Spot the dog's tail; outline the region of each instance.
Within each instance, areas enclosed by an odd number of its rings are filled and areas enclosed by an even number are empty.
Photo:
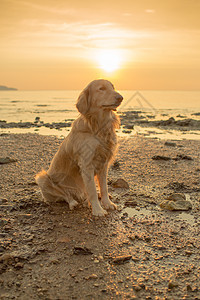
[[[45,170],[43,170],[35,176],[35,180],[38,185],[40,188],[45,202],[52,202],[57,201],[61,196],[62,198],[63,194],[59,188],[53,182]]]
[[[38,184],[41,189],[42,189],[43,186],[47,184],[45,183],[47,183],[49,179],[46,171],[44,170],[43,170],[35,176],[35,180],[37,184]]]

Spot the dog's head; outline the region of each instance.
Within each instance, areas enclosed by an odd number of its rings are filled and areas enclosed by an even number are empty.
[[[115,91],[113,84],[109,81],[101,79],[99,80],[95,80],[90,83],[81,93],[78,98],[76,106],[79,112],[84,115],[91,113],[98,112],[100,109],[109,111],[114,110],[120,105],[123,99],[123,98],[119,93]]]

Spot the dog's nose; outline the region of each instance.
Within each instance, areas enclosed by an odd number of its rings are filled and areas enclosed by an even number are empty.
[[[117,93],[115,98],[117,98],[115,99],[120,102],[124,99],[123,98],[120,94]]]

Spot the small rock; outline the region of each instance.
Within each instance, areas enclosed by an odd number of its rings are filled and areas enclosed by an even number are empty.
[[[73,253],[77,255],[89,255],[93,254],[91,250],[86,247],[79,246],[75,246],[77,247],[74,247]]]
[[[151,241],[151,237],[150,236],[146,236],[145,239],[146,242],[150,242]]]
[[[168,284],[168,289],[173,289],[174,287],[178,287],[178,283],[174,281],[170,281]]]
[[[9,201],[5,198],[2,198],[0,201],[5,204],[6,203]]]
[[[160,203],[160,207],[164,209],[175,211],[181,211],[188,210],[192,208],[192,206],[191,202],[186,200],[186,198],[185,194],[177,193],[173,193],[165,200]]]
[[[21,283],[20,282],[16,282],[16,286],[19,287],[21,286]]]
[[[135,262],[137,262],[141,260],[137,257],[132,257],[132,260]]]
[[[5,250],[6,249],[2,246],[0,246],[0,254],[4,252]]]
[[[200,112],[196,112],[198,113],[192,113],[192,115],[199,116],[200,116]]]
[[[129,189],[129,185],[128,184],[124,179],[120,178],[118,179],[114,182],[112,183],[112,187],[115,188],[122,188]]]
[[[6,262],[7,264],[7,261],[12,260],[14,259],[12,255],[12,253],[6,253],[0,256],[0,262]]]
[[[186,116],[179,114],[175,117],[180,118],[186,118]]]
[[[179,154],[176,156],[177,157],[173,159],[177,161],[180,160],[193,160],[193,158],[189,156],[181,154]]]
[[[190,256],[191,255],[194,253],[190,250],[185,250],[185,254]]]
[[[174,147],[176,146],[176,143],[174,142],[166,141],[164,144],[164,145]]]
[[[121,255],[123,256],[118,256],[114,258],[113,258],[112,262],[115,264],[122,264],[129,261],[132,257],[132,255]]]
[[[190,209],[192,209],[192,205],[190,201],[182,200],[173,201],[167,200],[165,200],[160,203],[160,207],[163,209],[165,209],[173,211],[186,211]]]
[[[36,117],[34,123],[38,123],[40,121],[40,117]]]
[[[136,207],[138,203],[137,202],[137,201],[130,199],[126,201],[124,205],[126,206],[124,207]]]
[[[192,291],[192,287],[189,285],[187,285],[187,291]]]
[[[0,164],[7,164],[15,162],[17,162],[17,160],[16,159],[12,159],[8,157],[4,157],[6,158],[0,158]]]
[[[124,127],[127,129],[131,130],[134,129],[134,125],[125,125]]]
[[[99,287],[99,284],[97,283],[94,284],[95,287]]]
[[[185,194],[178,193],[174,193],[172,194],[166,199],[174,201],[182,200],[186,200],[186,198]]]
[[[161,160],[168,161],[172,159],[169,157],[157,155],[156,155],[151,158],[154,160]]]
[[[92,274],[90,275],[85,279],[89,280],[96,279],[98,278],[98,275],[96,274]]]
[[[122,130],[123,133],[130,134],[131,132],[131,130]]]
[[[141,286],[137,285],[133,285],[134,290],[137,292],[138,292],[143,288]]]
[[[24,267],[24,264],[20,262],[19,262],[15,264],[15,268],[18,269],[20,269]]]
[[[117,161],[115,161],[112,166],[112,170],[113,169],[119,170],[120,168],[120,163]]]
[[[49,261],[53,264],[59,264],[59,260],[55,258],[53,258]]]
[[[175,123],[175,119],[172,117],[171,117],[167,120],[161,121],[161,125],[166,125],[164,126],[169,125],[170,125]]]
[[[175,191],[180,191],[187,190],[190,188],[182,182],[172,182],[170,183],[169,184],[165,186],[165,188],[169,188],[174,190]]]

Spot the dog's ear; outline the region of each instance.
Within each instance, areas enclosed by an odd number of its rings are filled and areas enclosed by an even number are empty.
[[[79,112],[84,115],[88,112],[90,107],[88,106],[90,106],[89,101],[89,89],[87,86],[81,93],[78,98],[77,101],[76,106]]]

